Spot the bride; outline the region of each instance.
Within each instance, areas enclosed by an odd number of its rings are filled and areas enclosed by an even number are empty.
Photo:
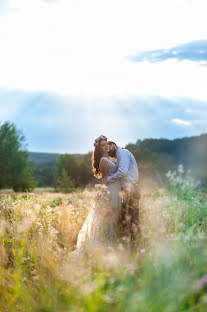
[[[119,180],[107,183],[107,178],[109,176],[117,171],[117,164],[110,159],[108,154],[109,148],[106,137],[102,135],[96,139],[94,145],[94,150],[92,156],[92,168],[95,177],[99,179],[102,178],[102,185],[98,185],[94,186],[98,189],[96,196],[95,203],[92,207],[87,218],[78,235],[77,242],[77,248],[74,253],[91,252],[95,247],[108,246],[112,246],[116,239],[117,224],[121,208],[121,198],[120,194],[121,190],[121,185]]]

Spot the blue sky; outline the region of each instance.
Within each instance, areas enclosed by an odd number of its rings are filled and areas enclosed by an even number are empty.
[[[162,62],[170,59],[174,59],[178,61],[182,61],[187,60],[195,62],[197,62],[201,65],[207,65],[207,40],[197,40],[199,41],[195,41],[175,46],[169,49],[160,49],[149,51],[140,52],[136,55],[130,57],[129,59],[132,61],[137,62],[148,61],[154,63],[158,62]]]
[[[92,150],[94,139],[102,133],[123,146],[138,139],[151,138],[172,138],[197,135],[207,132],[207,91],[206,86],[207,74],[207,3],[203,0],[104,0],[0,0],[0,122],[9,121],[13,122],[23,131],[28,143],[28,150],[33,151],[65,153],[83,153]]]

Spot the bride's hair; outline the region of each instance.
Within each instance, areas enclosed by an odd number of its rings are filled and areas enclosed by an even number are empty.
[[[99,167],[100,160],[102,156],[100,150],[100,144],[101,140],[107,140],[107,138],[103,135],[102,135],[96,139],[94,143],[94,149],[92,155],[92,169],[95,177],[99,179],[103,176],[102,175],[101,171]]]

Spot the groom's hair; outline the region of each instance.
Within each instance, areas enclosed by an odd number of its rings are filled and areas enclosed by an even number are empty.
[[[110,145],[115,144],[117,147],[117,144],[116,143],[112,141],[108,141],[109,146]]]

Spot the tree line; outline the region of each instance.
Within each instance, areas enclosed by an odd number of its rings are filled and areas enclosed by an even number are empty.
[[[16,127],[13,123],[6,122],[0,125],[0,189],[5,188],[11,188],[16,191],[30,191],[37,187],[52,186],[58,191],[69,192],[75,188],[82,188],[89,184],[97,183],[97,181],[93,176],[91,168],[91,160],[92,152],[85,154],[78,155],[70,154],[64,154],[54,155],[53,160],[49,162],[49,154],[44,154],[47,161],[41,162],[41,154],[39,154],[39,159],[35,161],[31,161],[30,153],[25,150],[26,142],[24,135]],[[179,164],[183,165],[185,170],[191,170],[192,175],[198,180],[203,187],[207,187],[207,172],[206,168],[207,150],[207,134],[203,134],[199,136],[171,140],[165,139],[149,139],[139,140],[135,143],[129,143],[125,148],[129,149],[136,158],[140,172],[144,175],[147,170],[153,172],[158,175],[162,181],[165,181],[166,173],[170,170],[175,170]]]

